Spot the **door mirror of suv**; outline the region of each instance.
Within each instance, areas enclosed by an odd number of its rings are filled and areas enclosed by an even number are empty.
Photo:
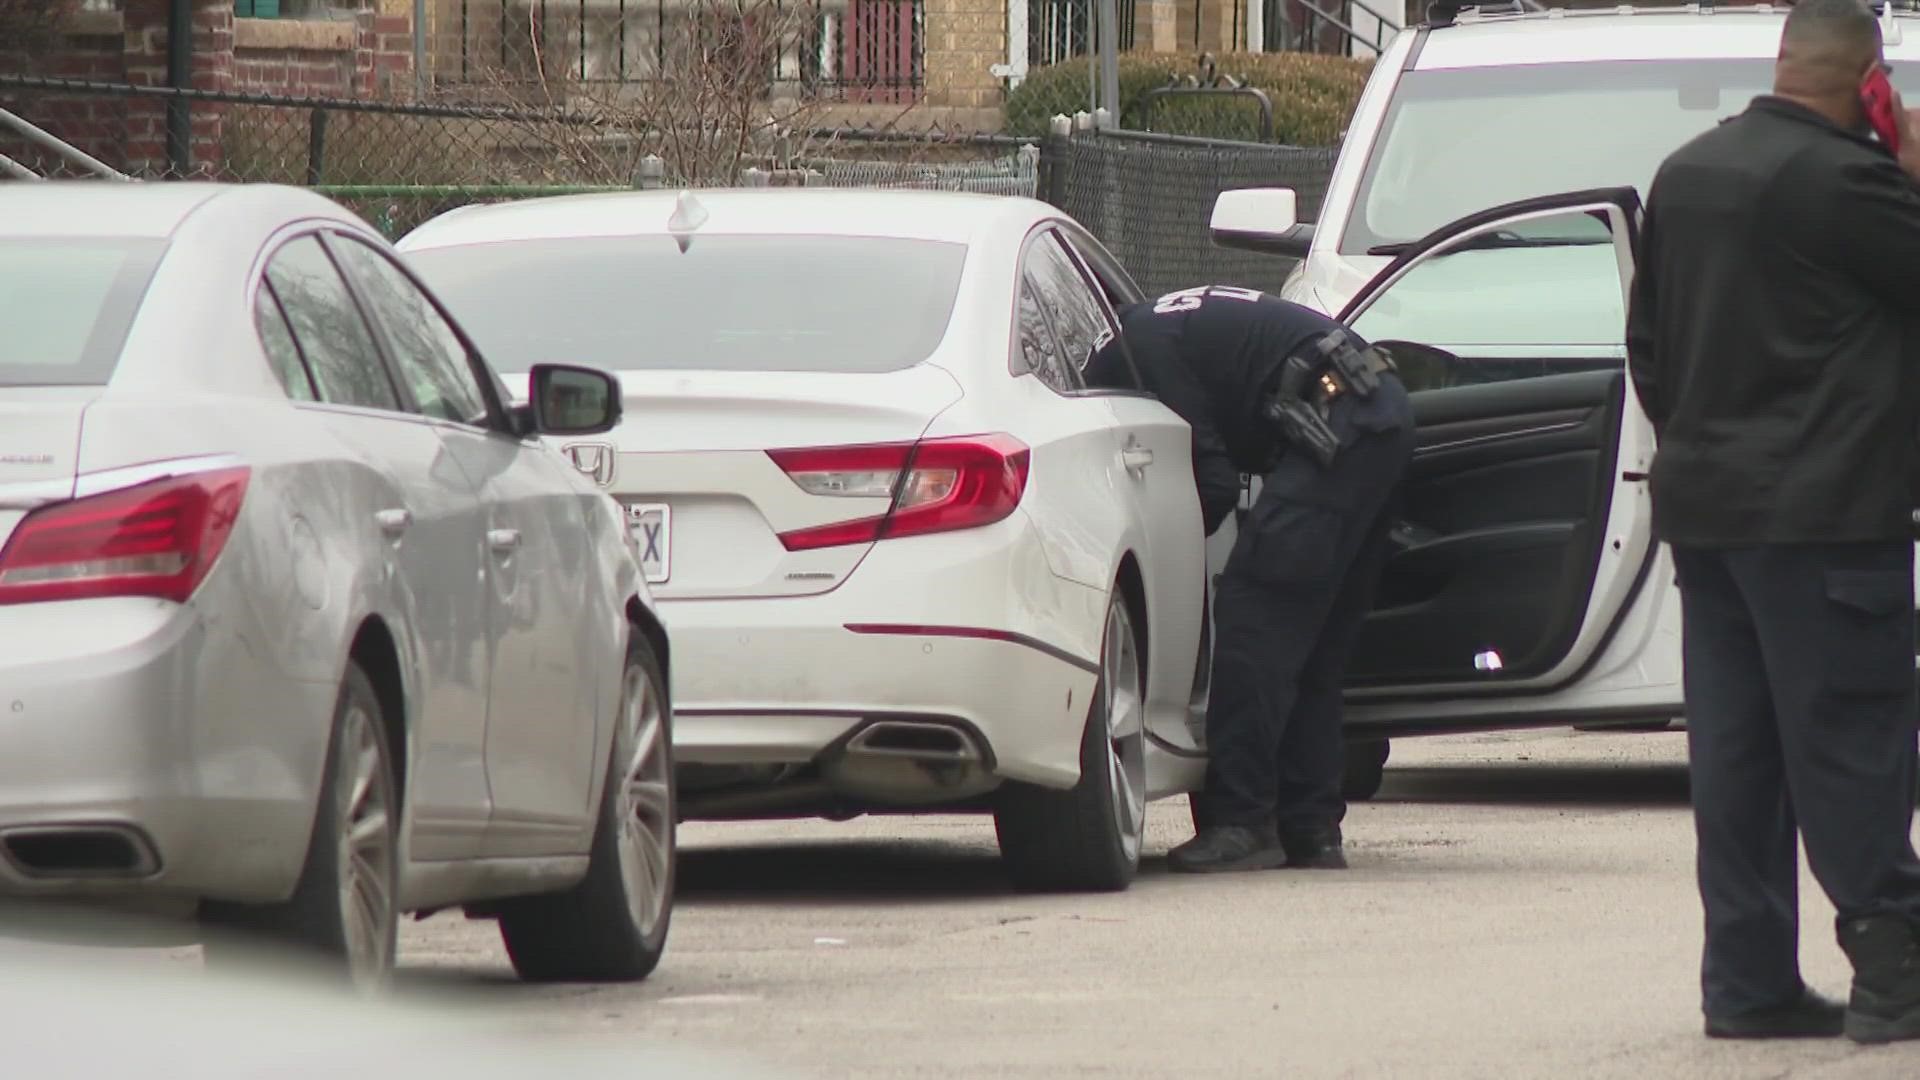
[[[617,377],[595,369],[561,364],[539,364],[532,367],[529,380],[532,433],[547,435],[578,436],[604,433],[618,425],[622,414],[622,393]]]
[[[1306,257],[1314,232],[1313,224],[1298,221],[1297,192],[1287,188],[1251,188],[1223,191],[1217,198],[1209,225],[1213,243],[1220,246],[1300,258]]]

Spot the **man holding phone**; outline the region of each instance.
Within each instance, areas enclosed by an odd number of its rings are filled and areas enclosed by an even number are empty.
[[[1772,94],[1672,154],[1651,186],[1627,332],[1631,379],[1660,440],[1650,479],[1655,531],[1670,547],[1682,597],[1685,692],[1699,884],[1706,918],[1702,984],[1706,1033],[1731,1039],[1847,1035],[1861,1043],[1920,1038],[1920,864],[1910,840],[1916,765],[1913,503],[1909,482],[1920,415],[1920,335],[1920,146],[1888,74],[1876,16],[1861,0],[1800,0],[1785,20]],[[1804,839],[1812,872],[1839,912],[1837,935],[1856,972],[1847,1006],[1817,995],[1802,982],[1798,962],[1797,839]]]

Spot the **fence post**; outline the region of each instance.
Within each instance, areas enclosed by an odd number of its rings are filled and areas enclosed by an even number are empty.
[[[309,140],[306,182],[308,186],[318,186],[323,182],[326,135],[328,112],[324,108],[316,107],[309,112]]]
[[[1066,209],[1065,202],[1072,134],[1072,121],[1068,116],[1056,114],[1051,120],[1039,152],[1037,183],[1039,198],[1057,208]]]
[[[665,174],[665,164],[663,159],[655,154],[648,154],[641,159],[635,182],[636,187],[646,190],[658,189],[664,186]]]

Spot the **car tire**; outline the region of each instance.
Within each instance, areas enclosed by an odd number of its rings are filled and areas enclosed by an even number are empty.
[[[201,915],[212,931],[206,942],[208,966],[275,961],[313,962],[331,978],[345,977],[355,988],[368,992],[384,986],[391,976],[396,952],[398,916],[398,822],[400,810],[387,717],[371,680],[357,663],[349,662],[337,701],[325,769],[305,863],[292,897],[276,905],[207,904]]]
[[[1127,888],[1137,872],[1144,835],[1145,809],[1145,678],[1140,637],[1126,601],[1116,590],[1110,602],[1103,637],[1100,670],[1080,742],[1080,781],[1070,790],[1058,791],[1025,784],[1009,784],[1001,790],[995,808],[995,825],[1004,864],[1017,887],[1037,891],[1119,891]]]
[[[1342,797],[1349,801],[1366,801],[1372,799],[1383,785],[1384,767],[1390,756],[1390,742],[1384,739],[1348,740],[1345,749],[1345,763],[1342,782]]]
[[[660,666],[645,636],[634,632],[622,677],[621,702],[586,876],[569,891],[507,900],[500,908],[500,931],[514,968],[522,979],[539,982],[634,982],[648,977],[662,958],[671,921],[677,861],[676,840],[677,808],[671,740],[671,707]]]

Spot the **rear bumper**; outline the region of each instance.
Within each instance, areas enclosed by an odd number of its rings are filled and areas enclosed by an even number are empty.
[[[842,751],[881,720],[948,728],[977,745],[981,762],[995,777],[1063,788],[1077,783],[1080,739],[1096,677],[1106,595],[1051,574],[1023,516],[999,526],[960,534],[882,541],[841,588],[810,597],[659,603],[675,642],[675,752],[680,763],[704,765],[797,764]]]
[[[10,645],[0,664],[0,897],[89,897],[167,910],[200,899],[275,900],[292,891],[306,853],[335,689],[291,682],[255,657],[227,621],[205,617],[197,607],[128,598],[0,607],[0,638]]]

